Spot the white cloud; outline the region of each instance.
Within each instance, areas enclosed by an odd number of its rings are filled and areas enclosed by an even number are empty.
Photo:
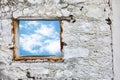
[[[22,48],[26,51],[28,51],[32,53],[36,53],[38,51],[31,49],[36,46],[41,46],[42,45],[40,41],[39,41],[42,37],[40,35],[36,34],[32,34],[30,35],[22,35],[22,37],[20,37],[20,46],[22,46]]]
[[[53,40],[49,42],[47,46],[45,46],[45,50],[51,52],[53,54],[54,54],[60,51],[60,41],[58,40]]]
[[[22,28],[25,26],[21,25],[18,27]]]
[[[36,26],[40,23],[37,21],[29,21],[25,22],[29,25],[33,25]]]
[[[55,54],[60,51],[60,43],[59,36],[59,32],[56,32],[53,25],[49,25],[41,24],[39,28],[36,30],[35,29],[33,34],[21,34],[20,39],[20,45],[23,49],[24,50],[34,54],[42,53],[42,52],[46,51],[52,54]],[[38,46],[41,48],[39,49],[32,49],[35,47]],[[53,38],[51,39],[46,38],[46,36],[50,38]],[[31,24],[30,22],[29,24]]]
[[[26,28],[24,29],[28,28],[28,24],[23,24],[25,25],[20,24],[19,27],[20,28]]]
[[[35,32],[44,36],[52,37],[56,37],[58,34],[58,32],[56,32],[53,25],[47,25],[41,24],[41,27],[37,30]]]

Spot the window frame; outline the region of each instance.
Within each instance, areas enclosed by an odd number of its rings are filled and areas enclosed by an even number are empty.
[[[31,19],[27,18],[28,19],[24,18],[26,19],[13,19],[13,32],[14,36],[13,39],[14,44],[13,55],[13,60],[17,61],[24,60],[54,60],[55,61],[62,60],[63,55],[62,48],[63,48],[62,41],[62,30],[63,32],[62,27],[61,23],[62,24],[61,18],[57,18],[47,19],[36,19],[32,18],[34,19],[30,18]],[[19,53],[20,55],[19,48],[19,21],[21,20],[25,20],[28,21],[26,20],[32,21],[33,19],[33,21],[37,20],[41,20],[42,22],[42,20],[46,21],[59,20],[60,24],[60,54],[61,54],[58,58],[57,56],[51,57],[53,56],[48,57],[44,57],[40,56],[36,57],[31,57],[33,56],[27,57],[28,56],[24,57],[20,56]]]

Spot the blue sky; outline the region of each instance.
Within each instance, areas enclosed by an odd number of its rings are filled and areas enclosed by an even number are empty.
[[[20,56],[32,56],[36,55],[34,56],[39,55],[37,56],[42,55],[51,55],[60,56],[61,52],[60,54],[60,25],[59,20],[44,21],[40,20],[32,21],[20,20],[19,23],[19,30],[20,42],[20,46],[19,53],[20,51]]]

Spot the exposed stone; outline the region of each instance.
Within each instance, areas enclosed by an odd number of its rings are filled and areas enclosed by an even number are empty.
[[[98,41],[102,41],[109,44],[110,42],[111,44],[111,37],[109,37],[105,36],[107,37],[98,38]]]
[[[13,13],[13,17],[16,18],[20,16],[22,16],[22,11],[16,11],[14,12]]]
[[[100,31],[110,31],[110,26],[106,23],[100,23],[99,25]]]
[[[5,4],[9,1],[7,0],[1,0],[2,5],[3,4]]]
[[[68,4],[64,3],[60,4],[59,5],[58,3],[57,8],[62,9],[63,8],[67,8]]]
[[[67,9],[62,9],[61,11],[63,16],[69,16],[70,14],[69,10],[68,12]]]
[[[30,70],[29,71],[31,74],[31,76],[39,75],[43,75],[50,74],[50,73],[49,69],[42,68],[40,69],[41,68],[37,69],[38,68]],[[38,72],[39,72],[39,73],[38,74]]]
[[[28,2],[30,2],[32,4],[40,3],[45,2],[43,0],[39,1],[41,0],[28,0]]]
[[[25,8],[23,11],[23,13],[24,15],[29,14],[29,15],[33,13],[35,11],[31,8]]]
[[[89,17],[92,17],[98,19],[103,17],[104,13],[101,8],[97,7],[93,5],[91,6],[89,6],[87,7],[88,11],[86,15]],[[99,14],[98,15],[98,13],[99,13]]]
[[[84,2],[86,0],[73,0],[75,1],[71,0],[63,0],[66,2],[70,4],[81,3],[79,2]]]
[[[4,12],[5,10],[6,12],[10,10],[8,6],[5,6],[4,8]]]
[[[63,71],[57,71],[57,74],[54,76],[57,76],[58,80],[60,77],[68,77],[72,76],[73,73],[71,71],[65,70]]]
[[[65,49],[64,52],[66,53],[64,57],[65,59],[72,58],[77,57],[75,58],[80,57],[88,57],[89,53],[89,50],[85,48],[81,48],[80,47],[76,48],[75,49],[73,48],[63,48]]]
[[[24,2],[24,0],[17,0],[20,2]]]

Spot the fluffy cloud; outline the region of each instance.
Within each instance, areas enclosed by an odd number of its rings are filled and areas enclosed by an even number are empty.
[[[54,26],[50,25],[46,25],[42,24],[40,28],[37,30],[35,32],[44,36],[51,37],[52,38],[53,37],[57,37],[58,34],[59,33],[55,31]]]
[[[30,35],[22,35],[20,38],[20,45],[23,49],[23,50],[33,53],[35,53],[39,50],[33,50],[33,47],[37,46],[41,46],[43,44],[38,40],[41,40],[42,37],[40,35],[36,34],[32,34]]]
[[[47,52],[46,54],[56,55],[56,53],[60,52],[60,43],[59,32],[56,31],[54,27],[56,26],[49,24],[41,24],[38,26],[39,23],[37,22],[30,21],[28,22],[29,28],[31,23],[31,27],[33,25],[38,28],[34,30],[34,33],[30,34],[20,34],[20,46],[23,50],[33,54],[41,54],[45,52]],[[23,26],[21,23],[20,26]]]
[[[33,25],[36,26],[40,23],[37,21],[27,21],[28,26],[29,25]]]
[[[31,27],[40,25],[38,21],[20,21],[19,27],[22,28],[28,28],[28,25],[30,29]]]
[[[20,29],[21,28],[25,27],[23,25],[19,25]]]
[[[45,50],[50,52],[54,54],[58,52],[60,49],[60,41],[58,40],[53,40],[49,42],[48,45],[45,46]]]

